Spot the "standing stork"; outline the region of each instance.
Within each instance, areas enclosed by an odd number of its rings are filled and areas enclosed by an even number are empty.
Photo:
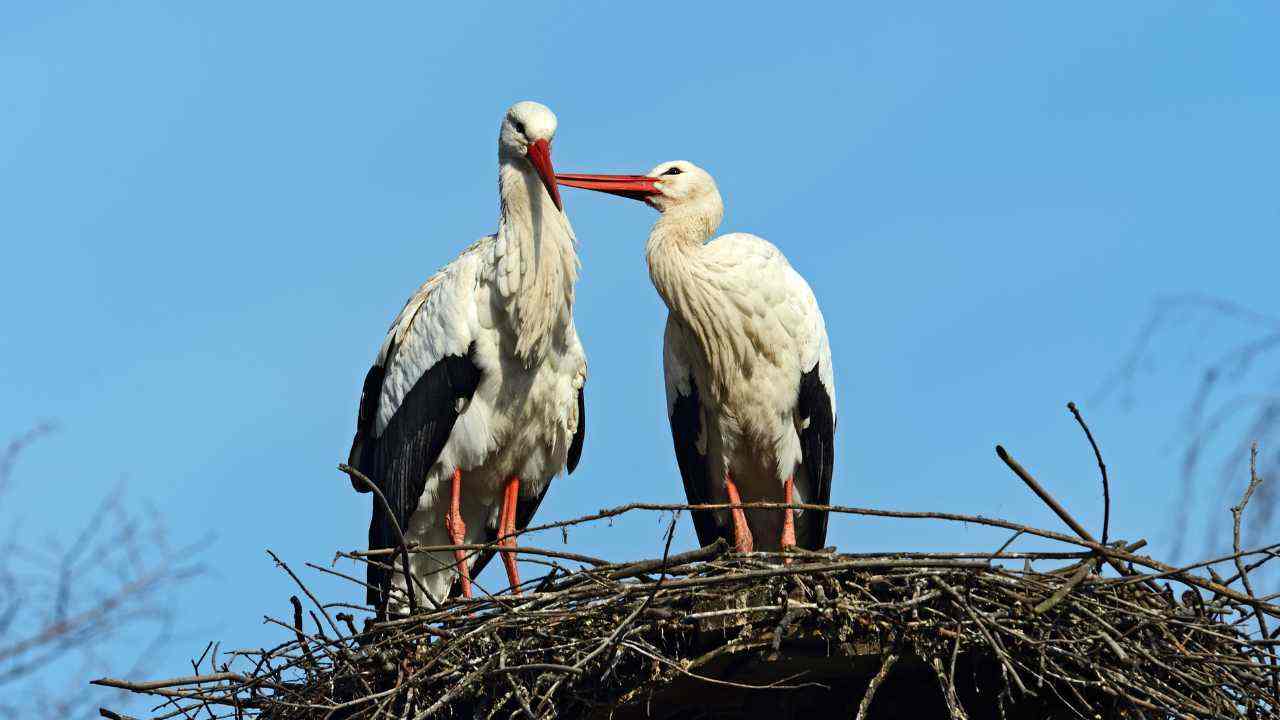
[[[643,176],[560,174],[559,184],[639,199],[662,212],[647,241],[646,254],[652,282],[670,311],[664,334],[664,370],[668,411],[676,456],[690,504],[760,502],[829,504],[836,415],[832,362],[825,324],[812,290],[774,245],[752,234],[726,234],[708,242],[722,220],[723,202],[712,176],[691,162],[665,162]],[[699,541],[705,546],[724,536],[738,551],[822,548],[826,537],[827,513],[735,508],[729,511],[694,511],[693,518]]]
[[[497,232],[475,242],[417,289],[393,323],[364,382],[349,464],[371,478],[391,506],[391,519],[375,497],[369,529],[370,549],[398,548],[400,528],[408,545],[514,544],[514,534],[528,525],[556,473],[576,468],[583,447],[586,359],[571,316],[578,265],[575,236],[562,208],[551,161],[551,144],[558,124],[555,115],[544,105],[527,101],[514,104],[503,117],[498,143],[500,211]],[[415,586],[439,601],[450,588],[469,598],[472,579],[493,556],[490,550],[470,560],[466,551],[416,553],[410,563]],[[397,559],[395,572],[372,562],[368,568],[368,602],[382,613],[404,611],[407,581]],[[519,593],[519,576],[514,553],[502,552],[512,591]],[[370,490],[352,478],[357,490]]]

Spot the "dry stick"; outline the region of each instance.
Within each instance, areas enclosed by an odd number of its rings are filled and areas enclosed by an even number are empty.
[[[1075,573],[1048,598],[1033,608],[1032,612],[1036,615],[1041,615],[1057,605],[1094,571],[1098,562],[1098,558],[1093,558],[1082,563]]]
[[[529,664],[497,668],[489,671],[487,675],[492,676],[534,671],[543,672],[557,672],[581,675],[584,671],[574,667],[565,665],[550,663],[531,663]]]
[[[1200,568],[1207,568],[1216,576],[1211,567],[1212,565],[1235,560],[1259,554],[1265,554],[1269,556],[1252,565],[1246,566],[1246,570],[1252,570],[1264,563],[1274,558],[1271,553],[1276,549],[1280,549],[1280,543],[1274,543],[1258,548],[1199,561],[1160,572],[1138,575],[1126,578],[1109,578],[1099,581],[1106,584],[1117,585],[1130,584],[1147,580],[1153,580],[1171,577]],[[1225,580],[1217,576],[1215,581],[1224,586],[1229,586],[1241,577],[1237,574]],[[1132,546],[1127,552],[1133,552]]]
[[[1009,521],[982,516],[930,511],[908,511],[882,510],[849,506],[802,503],[751,502],[736,504],[726,503],[683,504],[639,502],[605,509],[591,515],[527,528],[523,532],[532,532],[555,528],[562,528],[617,516],[636,510],[664,511],[685,510],[720,510],[736,508],[751,509],[793,509],[894,519],[927,519],[969,523],[1017,531],[1021,530],[1026,534],[1079,546],[1103,555],[1113,562],[1121,561],[1167,573],[1178,573],[1177,568],[1146,557],[1133,555],[1101,544],[1091,539],[1085,539]],[[1180,582],[1207,590],[1242,603],[1254,603],[1256,599],[1228,588],[1220,583],[1189,574],[1174,575]],[[1266,612],[1280,617],[1280,606],[1265,604]]]
[[[1276,543],[1262,547],[1256,550],[1244,553],[1245,555],[1260,554],[1266,554],[1267,556],[1255,563],[1246,565],[1245,570],[1251,572],[1271,560],[1280,558],[1276,551],[1280,549],[1280,543]],[[1224,581],[1220,581],[1225,585],[1230,585],[1241,578],[1237,570],[1237,573]]]
[[[399,687],[394,687],[387,690],[373,694],[364,696],[335,705],[330,709],[329,713],[325,716],[324,720],[331,720],[344,710],[366,704],[395,694],[399,691]]]
[[[1041,615],[1058,604],[1068,595],[1096,569],[1099,561],[1099,557],[1095,556],[1082,563],[1080,567],[1071,575],[1067,582],[1061,586],[1047,599],[1033,609],[1034,615]],[[1145,539],[1122,547],[1125,552],[1132,552],[1146,545]]]
[[[212,711],[209,706],[211,702],[216,702],[208,699],[199,699],[199,704],[188,705],[184,706],[180,704],[179,699],[171,699],[153,709],[153,711],[163,707],[170,706],[176,708],[166,714],[154,716],[149,720],[168,720],[175,717],[182,716],[185,720],[189,720],[194,717],[190,714],[196,712],[200,709],[204,709],[212,718]]]
[[[932,577],[928,579],[951,596],[956,606],[967,614],[986,641],[988,645],[996,654],[1002,664],[1013,677],[1020,690],[1026,695],[1032,694],[1022,681],[1012,660],[1002,644],[989,631],[979,615],[965,598],[954,588],[938,577]]]
[[[101,678],[90,681],[90,684],[138,692],[146,692],[173,687],[228,681],[243,683],[248,682],[250,678],[236,672],[222,672],[213,674],[179,677],[153,681],[133,682],[109,678]]]
[[[1255,490],[1262,482],[1256,471],[1256,459],[1259,445],[1255,442],[1251,445],[1250,458],[1250,481],[1239,503],[1230,509],[1233,519],[1233,549],[1235,553],[1234,560],[1238,573],[1248,594],[1254,596],[1252,584],[1244,565],[1241,553],[1241,534],[1243,513]],[[1263,639],[1269,637],[1268,628],[1263,614],[1255,605],[1254,610]]]
[[[1044,502],[1081,538],[1089,542],[1105,547],[1105,545],[1097,542],[1090,533],[1073,518],[1030,474],[1015,460],[1008,453],[1001,445],[996,445],[997,456]],[[1107,554],[1104,559],[1118,572],[1125,577],[1135,574]]]
[[[886,558],[882,559],[857,559],[841,562],[786,566],[765,570],[746,571],[734,574],[688,578],[668,582],[664,587],[668,589],[678,589],[688,587],[704,587],[723,584],[747,582],[770,577],[810,574],[816,575],[850,569],[924,568],[929,569],[949,568],[954,569],[987,570],[991,568],[987,561],[953,560],[907,559]],[[644,586],[626,585],[623,590],[628,593],[644,590]]]
[[[378,589],[364,581],[347,574],[309,562],[305,562],[304,565],[314,570],[327,574],[335,576],[358,585],[367,589]],[[327,607],[334,606],[330,603]]]
[[[787,691],[800,689],[808,687],[814,687],[830,690],[829,686],[814,682],[793,685],[783,684],[788,681],[794,679],[803,673],[786,677],[766,685],[754,685],[723,680],[692,672],[689,668],[693,667],[697,664],[690,664],[688,668],[682,663],[677,663],[664,657],[650,653],[639,646],[629,641],[623,642],[638,653],[667,666],[691,678],[711,684],[747,690],[772,690]],[[751,646],[764,645],[768,643],[751,644]]]
[[[430,706],[418,714],[414,716],[414,720],[425,720],[435,714],[455,699],[463,692],[472,686],[475,680],[485,675],[497,661],[496,656],[490,658],[480,666],[464,677],[462,681],[439,698]]]
[[[358,480],[364,484],[373,492],[380,502],[383,509],[390,521],[397,538],[401,552],[403,569],[406,582],[406,592],[411,616],[417,612],[416,594],[413,577],[411,573],[409,555],[406,548],[406,543],[403,533],[396,516],[381,490],[376,484],[361,472],[345,464],[339,464],[338,469],[354,479]],[[428,600],[434,603],[434,599],[427,593]]]
[[[1262,481],[1256,471],[1256,461],[1258,450],[1258,445],[1255,441],[1251,446],[1250,453],[1250,480],[1245,492],[1239,504],[1231,508],[1233,519],[1233,548],[1236,554],[1235,564],[1245,589],[1250,596],[1255,596],[1251,581],[1245,568],[1241,554],[1240,539],[1243,513],[1253,493]],[[1263,639],[1269,638],[1269,633],[1264,613],[1258,605],[1254,603],[1253,610]],[[1272,680],[1274,693],[1280,698],[1280,680],[1273,672]],[[1273,654],[1271,661],[1274,666],[1275,659]]]
[[[968,716],[959,701],[954,682],[949,681],[942,667],[940,658],[934,657],[930,664],[939,683],[951,720],[968,720]]]
[[[513,695],[519,704],[522,711],[532,720],[537,720],[537,717],[524,697],[522,688],[515,682],[513,678],[507,677],[506,680],[511,689]]]
[[[607,639],[594,650],[575,664],[575,669],[580,671],[584,669],[589,662],[607,649],[616,648],[618,641],[636,619],[648,608],[667,576],[665,567],[661,576],[645,598],[630,615],[619,624]],[[664,551],[664,563],[667,557],[674,534],[676,518],[674,516],[668,530]]]
[[[879,670],[870,682],[858,707],[855,720],[865,720],[872,702],[877,691],[886,678],[899,657],[896,653],[891,653],[885,657]]]
[[[503,552],[520,553],[575,561],[599,567],[616,564],[607,560],[582,554],[525,546],[517,547],[502,547]],[[406,548],[410,554],[459,550],[489,550],[498,548],[498,542],[489,543],[479,543],[444,545],[411,545]],[[355,557],[377,557],[397,553],[399,549],[377,549],[365,551],[351,551],[344,554]]]
[[[605,565],[567,578],[571,581],[576,578],[584,577],[615,581],[649,573],[665,568],[674,569],[693,563],[717,558],[728,550],[728,544],[722,539],[718,537],[715,543],[694,550],[671,555],[665,560],[661,558]],[[423,619],[417,618],[378,623],[378,627],[390,627],[394,625],[416,624]],[[542,598],[554,597],[558,593],[567,590],[553,590],[537,594]],[[487,602],[486,597],[471,601],[472,605]],[[674,505],[670,509],[677,512],[684,506]],[[437,616],[429,615],[424,619],[429,620]],[[516,553],[528,549],[515,548]],[[454,600],[460,605],[467,604],[463,601]]]
[[[1093,450],[1101,475],[1104,500],[1104,514],[1101,543],[1106,546],[1109,541],[1109,532],[1110,504],[1109,483],[1107,469],[1098,446],[1089,428],[1074,402],[1068,402],[1067,407],[1083,430]]]
[[[690,563],[714,559],[728,551],[729,547],[726,541],[722,538],[717,538],[715,542],[695,550],[685,552],[658,559],[645,560],[615,565],[607,570],[606,577],[615,580],[642,575],[666,568],[671,568]]]
[[[318,669],[318,666],[312,653],[303,628],[302,611],[302,606],[300,601],[296,595],[291,595],[290,599],[293,609],[293,613],[294,629],[298,645],[302,650],[307,662],[305,669],[308,674],[314,669]]]
[[[1012,545],[1015,540],[1025,532],[1021,530],[1018,530],[1003,544],[1000,547],[992,556],[1000,556]]]
[[[342,637],[342,634],[333,620],[328,614],[324,607],[288,565],[279,559],[274,552],[268,549],[267,553],[279,567],[283,568],[325,617],[337,637]],[[300,604],[295,606],[296,612],[300,613]]]

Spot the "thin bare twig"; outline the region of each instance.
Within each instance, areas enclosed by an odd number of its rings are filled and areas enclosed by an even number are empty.
[[[416,614],[417,610],[416,591],[405,538],[395,513],[379,487],[370,479],[360,471],[346,464],[339,464],[338,469],[346,474],[351,478],[364,484],[376,496],[396,535],[402,561],[402,571],[405,577],[406,592],[410,614]],[[388,598],[383,597],[384,604]]]
[[[1104,546],[1109,543],[1109,529],[1111,506],[1107,468],[1099,448],[1091,431],[1074,402],[1068,402],[1067,407],[1083,430],[1095,456],[1101,475],[1104,503],[1104,516],[1101,537],[1101,542]]]

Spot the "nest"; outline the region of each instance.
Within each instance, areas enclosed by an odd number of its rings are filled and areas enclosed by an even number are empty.
[[[290,637],[270,650],[207,653],[194,663],[201,675],[148,682],[101,680],[97,683],[161,697],[155,717],[366,718],[706,718],[788,717],[895,718],[1274,718],[1280,707],[1280,673],[1268,624],[1280,620],[1280,608],[1254,595],[1248,575],[1275,555],[1275,546],[1240,551],[1238,506],[1234,554],[1178,568],[1138,554],[1145,542],[1098,542],[1002,449],[1005,463],[1064,520],[1074,536],[986,517],[829,506],[798,506],[840,514],[982,524],[1014,533],[996,552],[862,555],[835,552],[733,554],[722,542],[686,553],[670,553],[675,517],[662,552],[652,559],[624,563],[526,546],[513,550],[553,568],[514,593],[453,601],[397,619],[371,619],[359,630],[353,616],[320,603],[287,566],[315,609],[304,614],[303,602],[294,596],[292,621],[276,621]],[[629,513],[727,507],[636,504],[529,530],[560,528]],[[1059,552],[1012,552],[1011,544],[1023,535],[1061,543]],[[386,551],[347,554],[364,562],[391,562]],[[1238,569],[1227,579],[1214,566]],[[788,507],[755,502],[747,507]]]

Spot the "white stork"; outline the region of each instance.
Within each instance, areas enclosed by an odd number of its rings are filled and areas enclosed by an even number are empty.
[[[498,142],[500,211],[496,233],[478,240],[418,288],[394,321],[365,380],[349,464],[366,474],[384,494],[409,545],[514,544],[512,534],[528,525],[555,474],[577,466],[583,446],[586,359],[571,316],[578,265],[575,236],[562,208],[550,156],[558,120],[548,108],[533,101],[514,104],[503,118]],[[471,580],[493,555],[485,551],[468,564],[467,551],[416,553],[411,563],[415,584],[439,601],[449,589],[470,598]],[[399,559],[379,558],[396,570],[369,564],[367,601],[381,612],[403,612],[407,598]],[[369,530],[370,549],[399,547],[395,527],[375,497]],[[519,576],[514,553],[502,553],[512,591],[519,593]],[[358,491],[370,490],[352,479]]]
[[[646,254],[652,282],[669,309],[664,340],[664,370],[668,411],[676,456],[690,504],[764,502],[829,504],[836,414],[832,363],[825,323],[812,290],[774,245],[752,234],[726,234],[708,242],[721,221],[724,207],[716,184],[707,172],[686,160],[663,163],[644,176],[560,174],[559,184],[640,199],[662,212],[647,241]],[[693,518],[699,540],[704,546],[723,536],[739,551],[822,548],[826,537],[827,513],[736,509],[729,511],[694,511]]]

